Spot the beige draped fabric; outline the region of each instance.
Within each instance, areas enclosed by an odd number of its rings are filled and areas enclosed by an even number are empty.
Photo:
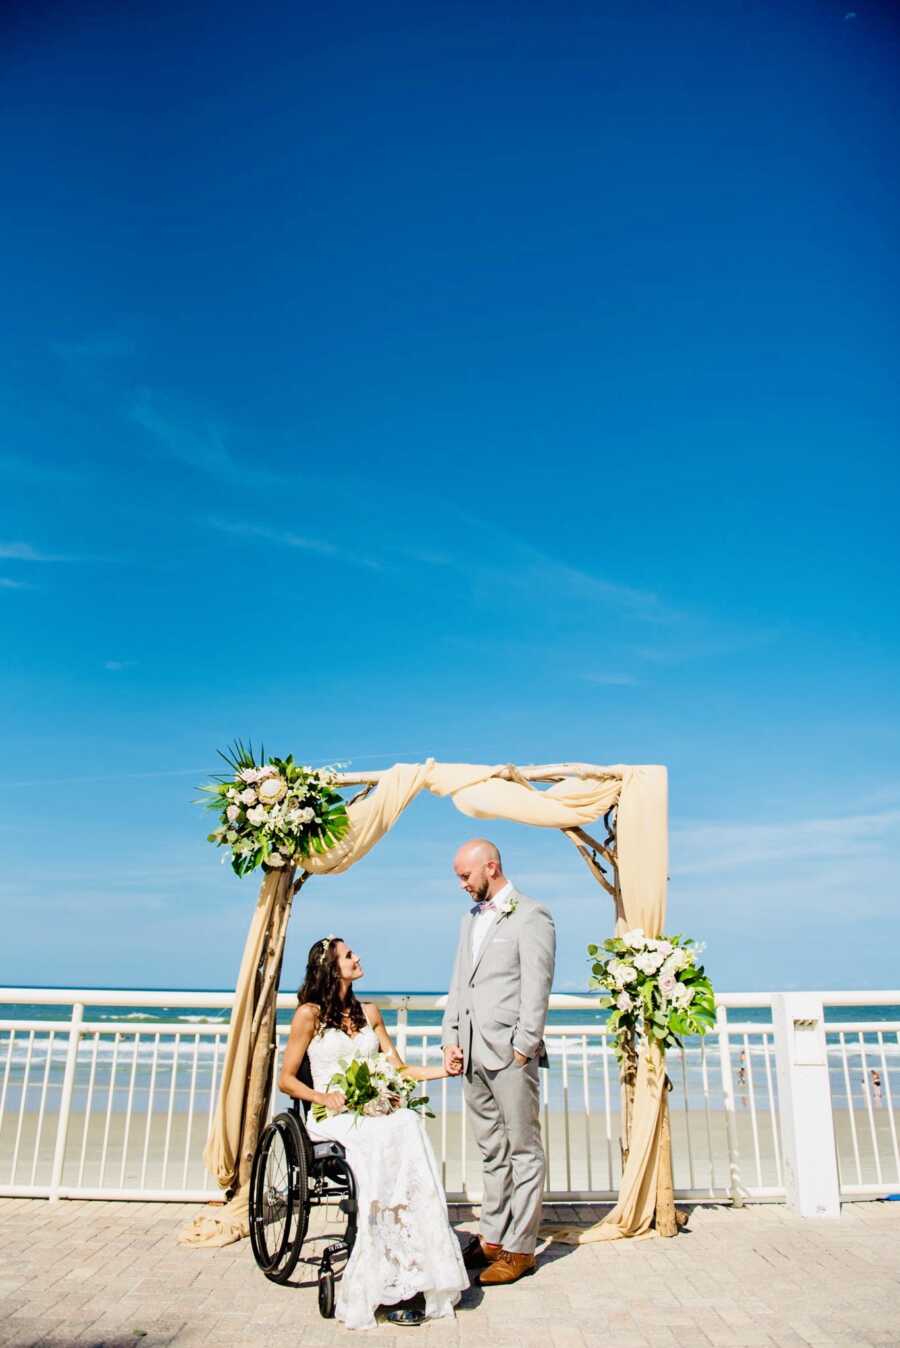
[[[665,923],[668,856],[667,803],[667,775],[664,767],[625,767],[617,818],[617,853],[624,917],[617,922],[617,934],[640,927],[650,938],[662,935]],[[655,1040],[646,1039],[639,1054],[627,1158],[615,1207],[601,1222],[587,1230],[554,1231],[555,1239],[574,1244],[651,1235],[655,1216],[660,1157],[660,1143],[666,1095],[665,1056]]]
[[[635,770],[622,768],[593,768],[597,776],[570,778],[542,790],[523,780],[507,780],[501,775],[511,771],[507,766],[440,764],[431,759],[420,765],[399,764],[385,773],[372,793],[349,806],[350,829],[343,840],[327,853],[303,858],[301,865],[312,874],[342,873],[356,863],[388,832],[407,805],[424,789],[440,797],[450,796],[458,810],[472,818],[503,819],[553,829],[582,827],[596,821],[619,799],[624,775]]]
[[[649,935],[661,932],[665,914],[667,849],[666,774],[664,767],[571,765],[571,775],[540,790],[508,765],[441,764],[429,759],[421,764],[399,764],[382,774],[374,790],[349,805],[350,828],[343,841],[325,854],[305,857],[298,864],[311,874],[338,874],[350,869],[386,834],[412,800],[424,790],[451,799],[458,810],[474,819],[499,819],[560,830],[588,827],[617,803],[617,855],[623,907],[629,926],[643,926]],[[245,1119],[256,975],[267,942],[271,937],[280,873],[274,872],[263,881],[239,973],[216,1114],[203,1158],[222,1188],[233,1192],[229,1205],[198,1217],[182,1238],[194,1244],[223,1243],[230,1222],[234,1228],[233,1240],[246,1233],[246,1185],[236,1191]],[[660,1095],[654,1063],[644,1062],[636,1089],[632,1144],[618,1205],[608,1224],[609,1235],[640,1234],[652,1220],[656,1173],[654,1166]]]

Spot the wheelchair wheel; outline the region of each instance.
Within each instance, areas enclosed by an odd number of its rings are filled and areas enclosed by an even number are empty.
[[[332,1269],[322,1267],[319,1272],[318,1279],[318,1303],[321,1316],[327,1319],[333,1318],[335,1313],[335,1277]]]
[[[254,1159],[250,1183],[249,1221],[251,1244],[256,1261],[266,1277],[281,1284],[289,1279],[297,1264],[308,1225],[309,1207],[307,1158],[300,1127],[290,1114],[282,1113],[272,1120],[261,1134]]]

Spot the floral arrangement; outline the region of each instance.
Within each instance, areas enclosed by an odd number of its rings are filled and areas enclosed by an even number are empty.
[[[394,1066],[386,1055],[378,1053],[375,1057],[339,1059],[340,1070],[331,1077],[327,1090],[341,1092],[345,1100],[344,1111],[367,1117],[388,1115],[402,1108],[421,1109],[430,1117],[434,1117],[428,1109],[428,1096],[412,1098],[416,1083]],[[321,1104],[313,1104],[313,1115],[317,1122],[335,1113]]]
[[[698,958],[704,947],[681,935],[649,939],[639,927],[603,943],[602,951],[595,945],[588,945],[588,955],[593,960],[591,986],[603,989],[607,995],[601,999],[601,1006],[611,1008],[606,1029],[615,1036],[617,1056],[621,1059],[633,1047],[640,1033],[651,1036],[665,1048],[681,1045],[681,1035],[705,1035],[715,1025],[715,999],[712,986]]]
[[[247,875],[260,865],[271,870],[288,866],[311,852],[322,853],[344,837],[350,825],[345,802],[335,788],[335,774],[332,768],[315,769],[295,763],[292,756],[267,758],[261,746],[258,760],[251,746],[238,741],[221,755],[232,772],[201,788],[207,797],[201,802],[220,815],[220,825],[207,837],[211,843],[231,849],[231,865],[238,877]]]

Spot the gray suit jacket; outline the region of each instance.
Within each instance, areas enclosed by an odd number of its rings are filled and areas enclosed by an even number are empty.
[[[547,909],[513,889],[514,912],[495,916],[481,946],[477,960],[472,961],[472,913],[467,911],[461,922],[458,947],[442,1027],[442,1044],[462,1047],[467,1065],[473,1062],[495,1071],[511,1064],[514,1049],[531,1059],[536,1054],[544,1057],[543,1035],[555,962],[556,937],[552,916]]]

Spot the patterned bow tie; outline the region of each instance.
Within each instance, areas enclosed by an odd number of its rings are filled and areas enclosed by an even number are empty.
[[[473,916],[485,911],[498,912],[497,907],[493,900],[489,900],[476,904],[472,910]]]

